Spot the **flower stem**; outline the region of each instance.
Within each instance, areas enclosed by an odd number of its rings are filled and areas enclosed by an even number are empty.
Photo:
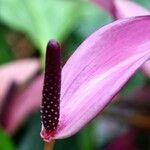
[[[45,142],[44,145],[44,150],[53,150],[55,141],[54,140],[50,142]]]

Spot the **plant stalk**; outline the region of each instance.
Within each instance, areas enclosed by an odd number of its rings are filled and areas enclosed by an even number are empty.
[[[55,141],[54,140],[50,142],[45,142],[44,145],[44,150],[53,150]]]

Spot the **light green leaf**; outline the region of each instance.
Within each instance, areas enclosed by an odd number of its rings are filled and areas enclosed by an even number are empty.
[[[79,2],[75,1],[59,0],[0,0],[0,21],[1,21],[11,28],[24,33],[28,36],[30,37],[33,42],[41,52],[43,55],[45,47],[45,46],[49,39],[56,39],[60,41],[64,40],[68,34],[72,29],[75,22],[80,11],[75,11],[80,7]]]

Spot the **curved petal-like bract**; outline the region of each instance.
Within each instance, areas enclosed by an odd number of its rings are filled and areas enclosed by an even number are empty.
[[[0,67],[0,101],[2,100],[10,86],[12,82],[14,82],[18,84],[21,84],[25,82],[26,81],[37,72],[40,66],[39,61],[36,59],[24,59],[26,60],[21,60],[13,62],[8,64],[2,65]]]
[[[54,135],[48,139],[58,139],[68,137],[76,133],[85,125],[91,120],[101,111],[102,111],[116,94],[143,63],[150,58],[150,16],[143,17],[138,17],[117,21],[102,28],[97,31],[84,41],[81,45],[70,58],[63,68],[62,75],[61,102],[60,100],[60,118],[59,125]]]
[[[31,113],[36,111],[39,110],[40,105],[40,101],[42,97],[42,89],[43,79],[43,75],[40,75],[24,90],[15,96],[11,101],[10,107],[9,105],[6,109],[5,115],[3,112],[4,117],[3,115],[4,120],[3,121],[3,125],[6,131],[10,134],[14,133],[17,128]]]

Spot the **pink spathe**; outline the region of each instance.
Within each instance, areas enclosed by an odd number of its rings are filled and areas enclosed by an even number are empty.
[[[111,100],[129,79],[144,62],[150,58],[150,16],[146,16],[144,17],[138,17],[127,19],[120,20],[110,24],[100,29],[94,33],[81,44],[81,45],[70,58],[65,65],[62,72],[62,84],[61,88],[60,111],[60,119],[58,127],[55,135],[51,135],[44,137],[44,127],[41,133],[45,141],[49,141],[52,139],[59,139],[69,137],[77,132],[85,125],[96,116],[99,112],[103,110]],[[139,28],[142,26],[144,28]]]

